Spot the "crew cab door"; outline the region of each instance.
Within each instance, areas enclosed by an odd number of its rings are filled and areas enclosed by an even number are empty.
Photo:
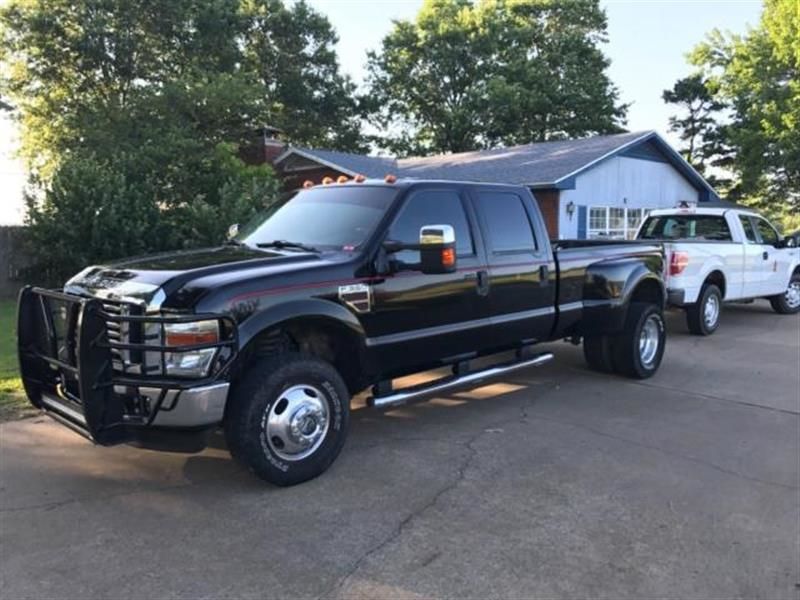
[[[547,340],[554,324],[555,312],[556,272],[543,221],[531,198],[525,198],[512,190],[479,188],[472,191],[472,200],[478,216],[485,245],[489,270],[490,306],[493,325],[492,340],[501,345]]]
[[[448,224],[454,228],[456,237],[457,272],[441,274],[424,274],[418,270],[404,268],[372,284],[373,307],[370,313],[362,316],[370,349],[381,363],[391,365],[394,370],[422,365],[476,350],[482,346],[476,338],[489,328],[489,290],[485,261],[479,254],[471,212],[461,191],[454,186],[434,187],[412,189],[389,228],[386,239],[411,244],[419,243],[420,229],[426,225]],[[409,266],[420,262],[418,251],[402,251],[394,253],[393,258]]]

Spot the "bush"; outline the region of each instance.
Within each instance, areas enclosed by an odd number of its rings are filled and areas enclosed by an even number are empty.
[[[104,158],[91,154],[77,154],[66,157],[61,163],[50,184],[38,198],[28,197],[29,249],[34,261],[29,278],[41,283],[59,284],[84,267],[116,259],[160,251],[199,247],[221,243],[230,224],[246,221],[276,198],[280,185],[269,166],[246,166],[236,155],[232,146],[220,145],[204,174],[204,182],[210,185],[210,190],[178,203],[164,203],[159,185],[155,184],[136,168],[136,161],[125,155]]]

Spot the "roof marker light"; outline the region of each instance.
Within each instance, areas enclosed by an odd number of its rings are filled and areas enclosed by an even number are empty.
[[[331,177],[327,176],[322,179],[322,184],[325,185],[329,185],[333,183],[334,183],[334,179]]]
[[[314,186],[314,182],[310,180],[306,180],[303,184],[303,188],[308,189],[308,188],[312,188]]]
[[[354,177],[353,181],[356,183],[363,183],[366,179],[366,177],[362,174],[358,174]]]
[[[341,184],[345,183],[350,179],[345,175],[340,175],[337,179],[337,183]]]
[[[396,183],[397,179],[396,175],[391,174],[387,174],[384,179],[385,182],[391,184]]]

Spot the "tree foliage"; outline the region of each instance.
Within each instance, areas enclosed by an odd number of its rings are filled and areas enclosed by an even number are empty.
[[[702,79],[715,104],[724,106],[704,133],[706,140],[712,139],[716,145],[712,147],[711,159],[731,173],[732,181],[725,191],[731,199],[755,205],[788,222],[800,213],[800,3],[795,0],[766,0],[760,23],[745,35],[727,35],[715,30],[690,54],[690,61],[699,69],[697,77]]]
[[[716,98],[711,82],[707,81],[699,74],[694,74],[677,81],[672,88],[663,92],[662,97],[666,103],[679,105],[685,113],[681,116],[671,116],[669,120],[670,130],[678,133],[684,145],[681,149],[684,158],[701,173],[705,173],[708,165],[717,165],[716,159],[720,153],[719,127],[717,121],[721,111],[725,108],[725,104]]]
[[[401,154],[428,152],[454,152],[505,144],[514,144],[619,131],[628,107],[619,104],[617,92],[606,73],[609,62],[598,47],[606,35],[606,17],[597,0],[426,0],[414,22],[398,21],[384,39],[380,50],[369,54],[368,70],[373,121],[391,131],[382,144]]]
[[[0,94],[13,102],[21,127],[21,151],[33,178],[28,220],[41,244],[37,247],[43,265],[57,260],[76,265],[90,257],[109,258],[141,251],[195,246],[220,240],[229,223],[243,219],[277,192],[278,183],[269,167],[247,167],[238,156],[238,149],[255,142],[254,131],[265,123],[284,128],[296,143],[318,144],[347,151],[362,148],[356,102],[352,98],[352,83],[340,73],[333,46],[337,40],[329,23],[301,0],[289,6],[277,0],[13,0],[0,10]],[[95,215],[96,224],[91,224],[73,222],[80,215]],[[57,237],[86,247],[63,248]],[[96,235],[102,231],[111,239],[101,244]],[[61,258],[46,256],[61,247]],[[108,211],[97,203],[110,202]]]

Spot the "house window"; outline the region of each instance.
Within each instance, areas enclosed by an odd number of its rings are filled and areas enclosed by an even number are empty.
[[[647,214],[648,210],[639,208],[613,207],[590,207],[588,221],[588,239],[633,239],[639,226]]]

